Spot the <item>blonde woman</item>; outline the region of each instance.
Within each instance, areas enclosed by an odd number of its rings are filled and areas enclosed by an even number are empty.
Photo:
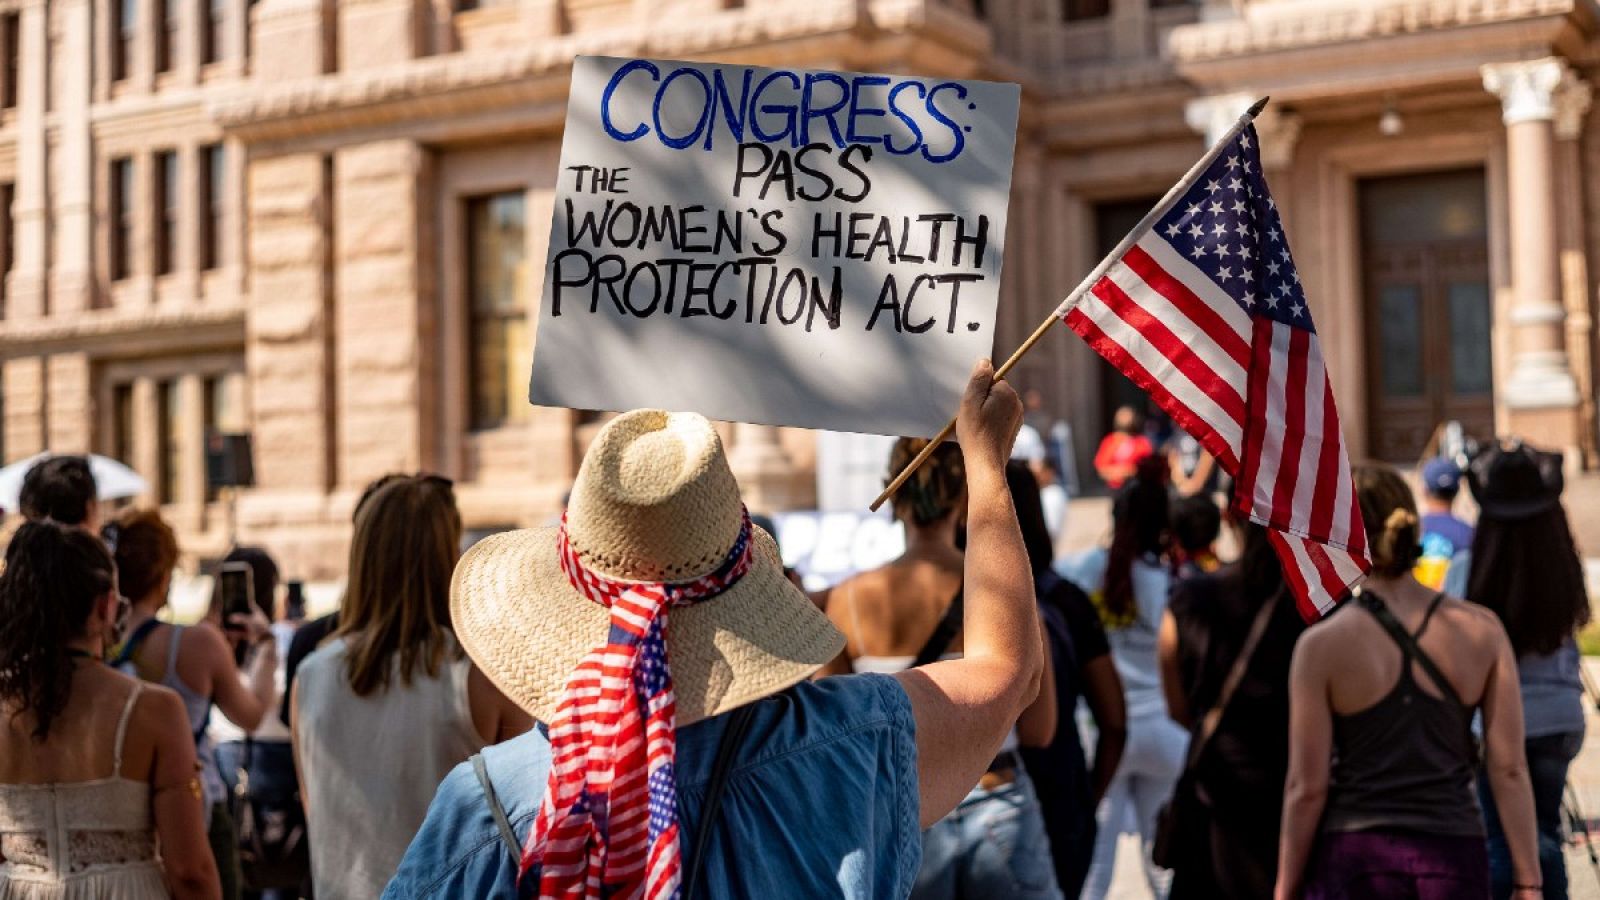
[[[381,893],[425,815],[440,779],[482,747],[523,733],[532,721],[507,699],[469,662],[450,627],[449,581],[460,550],[461,522],[450,481],[437,476],[421,475],[390,479],[364,503],[357,515],[349,558],[348,581],[335,638],[303,662],[291,698],[292,733],[311,843],[313,889],[320,898],[374,897]]]

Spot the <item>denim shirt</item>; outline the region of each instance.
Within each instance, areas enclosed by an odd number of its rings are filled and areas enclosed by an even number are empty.
[[[912,888],[921,858],[915,727],[908,697],[892,676],[850,675],[801,684],[760,701],[727,781],[718,823],[713,828],[702,871],[702,897],[807,898],[904,898]],[[537,892],[537,872],[517,883],[518,864],[501,836],[470,763],[460,764],[445,778],[384,899],[533,897]],[[542,799],[551,758],[549,743],[539,729],[483,751],[487,774],[520,846],[527,841]],[[681,728],[677,736],[677,778],[682,854],[688,860],[726,714]]]

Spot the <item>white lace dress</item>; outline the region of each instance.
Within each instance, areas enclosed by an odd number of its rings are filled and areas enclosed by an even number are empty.
[[[123,743],[129,716],[142,686],[134,686],[123,710],[114,741],[114,776],[82,782],[33,785],[0,785],[0,900],[152,900],[170,897],[157,855],[148,784],[121,777]]]

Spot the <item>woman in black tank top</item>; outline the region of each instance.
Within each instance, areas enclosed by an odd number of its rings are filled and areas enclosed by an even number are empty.
[[[1480,754],[1471,726],[1476,711],[1484,712],[1487,769],[1501,821],[1511,845],[1517,900],[1541,897],[1531,789],[1522,750],[1522,719],[1515,658],[1499,620],[1474,607],[1429,591],[1410,575],[1418,554],[1418,521],[1410,488],[1392,469],[1365,465],[1355,471],[1356,490],[1374,564],[1364,592],[1344,612],[1308,631],[1297,646],[1291,672],[1290,766],[1285,796],[1277,898],[1389,900],[1488,900],[1490,891],[1485,831],[1474,785]]]

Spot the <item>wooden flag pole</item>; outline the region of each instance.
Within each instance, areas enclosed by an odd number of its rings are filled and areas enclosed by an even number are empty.
[[[1247,110],[1229,132],[1216,142],[1169,191],[1167,195],[1150,210],[1143,219],[1123,240],[1034,331],[995,372],[995,380],[1001,380],[1081,298],[1115,261],[1125,254],[1130,246],[1149,229],[1174,200],[1215,160],[1225,146],[1264,109],[1270,97],[1262,97]],[[870,505],[870,511],[877,511],[927,460],[943,442],[951,438],[956,426],[956,420],[952,418],[884,489]]]

